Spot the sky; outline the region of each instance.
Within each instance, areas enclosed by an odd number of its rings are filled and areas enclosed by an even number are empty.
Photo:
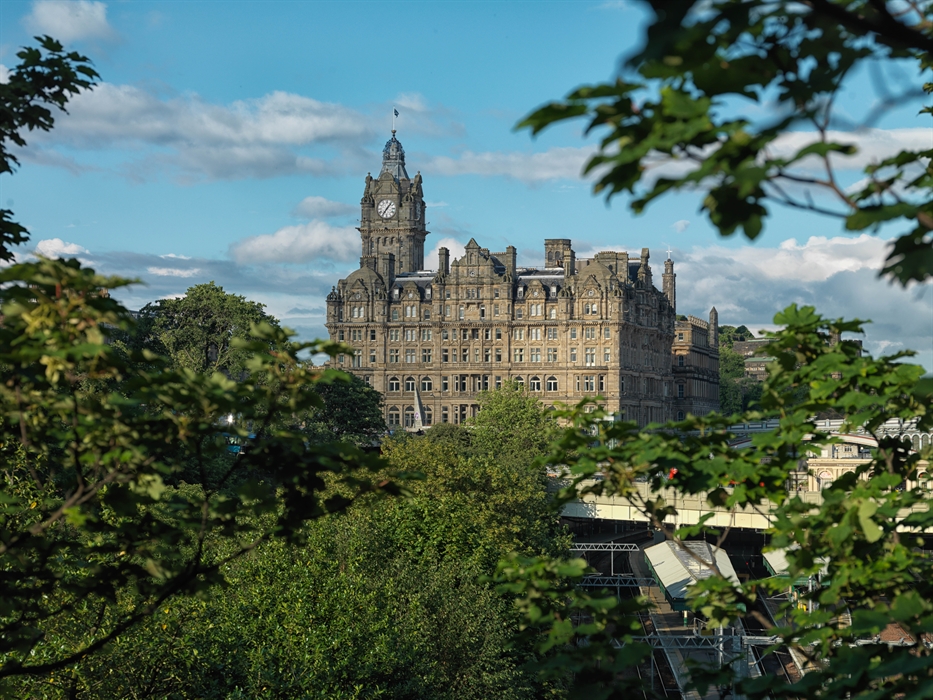
[[[873,355],[912,348],[928,371],[933,369],[933,285],[902,288],[877,278],[893,228],[876,236],[847,234],[838,220],[772,206],[773,215],[757,242],[719,236],[701,213],[698,192],[670,195],[635,217],[622,196],[607,204],[580,173],[597,140],[582,133],[582,123],[561,125],[535,138],[513,127],[531,110],[582,85],[614,78],[621,58],[637,49],[649,15],[635,0],[552,2],[248,2],[0,1],[0,81],[17,62],[16,52],[38,34],[49,34],[93,59],[101,84],[73,99],[51,133],[29,133],[15,175],[0,175],[0,203],[31,231],[31,242],[19,252],[78,257],[101,272],[141,280],[116,295],[132,309],[209,281],[260,303],[305,340],[324,335],[324,297],[333,285],[359,264],[357,221],[366,172],[378,171],[396,108],[398,137],[405,147],[409,173],[422,172],[428,215],[427,267],[436,268],[436,249],[443,244],[456,256],[470,237],[493,251],[515,244],[521,265],[543,264],[543,238],[572,238],[578,258],[602,249],[649,250],[657,272],[669,250],[677,271],[677,312],[705,317],[715,305],[722,323],[770,330],[774,313],[791,303],[813,304],[826,316],[871,319],[864,345]],[[921,102],[890,111],[869,128],[840,135],[859,147],[859,155],[838,164],[844,187],[856,184],[862,166],[901,149],[933,147],[933,120],[917,117]],[[917,88],[924,79],[899,66],[882,66],[882,81],[857,73],[838,103],[839,113],[855,124],[872,105],[879,86]],[[813,137],[802,131],[786,136],[779,148],[800,147]],[[768,103],[735,105],[753,118],[769,116]]]

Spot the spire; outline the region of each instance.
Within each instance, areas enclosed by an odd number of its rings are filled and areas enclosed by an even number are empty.
[[[402,145],[395,137],[396,132],[393,128],[392,136],[383,149],[383,159],[382,168],[380,174],[387,172],[391,173],[396,180],[406,179],[410,179],[405,168],[405,154]]]

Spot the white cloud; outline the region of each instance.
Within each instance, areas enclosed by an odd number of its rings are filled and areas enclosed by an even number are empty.
[[[59,238],[51,238],[38,241],[35,248],[36,253],[51,258],[56,258],[68,256],[73,256],[90,253],[87,249],[77,244],[64,241]]]
[[[116,33],[109,24],[106,17],[107,9],[106,3],[86,0],[34,0],[31,13],[24,18],[24,24],[31,32],[49,35],[66,44],[75,41],[90,39],[112,39],[116,37]]]
[[[919,285],[907,290],[878,278],[878,271],[887,253],[889,242],[863,234],[856,237],[812,237],[802,244],[794,239],[785,240],[776,247],[750,246],[731,248],[712,246],[675,254],[678,292],[678,313],[694,313],[704,318],[711,306],[716,306],[722,324],[743,325],[755,330],[772,327],[774,314],[792,303],[812,305],[826,317],[872,320],[866,327],[865,347],[874,354],[912,347],[920,353],[916,361],[933,370],[933,349],[929,340],[933,335],[933,284]]]
[[[348,215],[359,211],[356,207],[344,203],[332,201],[320,196],[309,196],[302,200],[296,207],[293,213],[297,216],[311,219],[320,218],[328,218]]]
[[[690,221],[686,220],[679,220],[674,223],[671,227],[676,233],[682,233],[690,226]]]
[[[472,174],[489,176],[494,175],[510,177],[528,183],[533,183],[559,179],[576,179],[580,177],[582,169],[588,158],[595,153],[595,147],[556,147],[540,153],[498,152],[475,153],[466,151],[456,158],[441,156],[429,160],[424,166],[425,170],[438,175],[457,175]]]
[[[191,259],[190,256],[179,255],[173,254],[165,254],[165,255],[158,256],[164,259],[172,259],[187,260]]]
[[[400,110],[400,118],[403,110],[410,110],[416,112],[427,112],[429,109],[426,99],[420,93],[401,93],[395,99],[395,104]]]
[[[304,263],[323,258],[334,260],[350,260],[359,255],[360,249],[359,235],[353,227],[335,227],[321,221],[313,221],[306,224],[285,227],[272,234],[250,237],[234,243],[230,248],[230,254],[235,261],[240,264],[273,263]]]
[[[10,71],[8,67],[0,63],[0,84],[4,84],[9,82]]]
[[[425,206],[429,208],[440,208],[449,206],[448,202],[443,201],[431,202],[426,201]]]
[[[836,169],[843,170],[861,170],[866,166],[888,158],[904,150],[929,150],[933,144],[930,128],[915,128],[883,129],[871,128],[851,132],[837,131],[828,131],[826,137],[827,142],[855,145],[859,152],[851,156],[831,154],[830,159]],[[780,157],[790,157],[801,149],[819,140],[816,132],[802,132],[784,133],[774,142],[770,155]],[[807,157],[798,167],[823,170],[823,161],[816,157]]]
[[[446,247],[449,251],[451,261],[461,258],[465,253],[465,245],[455,238],[449,237],[445,237],[438,240],[433,249],[428,252],[425,256],[425,265],[427,269],[438,269],[438,252],[441,247]]]
[[[301,154],[295,149],[322,144],[336,144],[354,148],[370,134],[366,119],[355,111],[337,104],[321,102],[308,97],[279,91],[254,99],[237,101],[227,105],[211,104],[194,93],[163,99],[134,86],[102,83],[92,89],[78,94],[68,104],[69,113],[57,116],[55,131],[37,136],[36,143],[61,143],[74,148],[99,149],[150,147],[149,160],[157,164],[168,164],[187,172],[219,179],[229,179],[247,176],[264,177],[297,172],[324,173],[328,166],[324,161]]]
[[[188,278],[200,274],[201,270],[200,268],[178,268],[156,267],[147,267],[147,272],[150,274],[163,277],[173,277]],[[167,256],[159,256],[163,257]]]

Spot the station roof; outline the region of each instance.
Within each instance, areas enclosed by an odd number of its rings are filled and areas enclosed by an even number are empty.
[[[738,584],[739,579],[725,551],[702,541],[694,541],[678,543],[666,541],[644,549],[644,552],[659,582],[670,597],[675,600],[685,600],[689,587],[697,581],[715,575],[713,562],[723,576]]]

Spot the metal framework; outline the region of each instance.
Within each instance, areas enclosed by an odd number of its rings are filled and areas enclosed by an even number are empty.
[[[623,552],[637,552],[641,550],[638,545],[634,543],[614,543],[608,542],[606,543],[575,543],[570,547],[571,551],[600,551]]]
[[[769,646],[781,643],[780,639],[776,637],[737,635],[713,635],[709,636],[691,635],[653,635],[633,637],[633,641],[650,645],[654,648],[669,649],[717,649],[721,648],[725,640],[740,640],[741,646]],[[612,644],[620,649],[624,644],[614,639]]]
[[[605,575],[596,574],[584,576],[578,585],[582,587],[612,588],[629,587],[657,587],[658,585],[653,578],[639,578],[632,574],[625,574]]]

